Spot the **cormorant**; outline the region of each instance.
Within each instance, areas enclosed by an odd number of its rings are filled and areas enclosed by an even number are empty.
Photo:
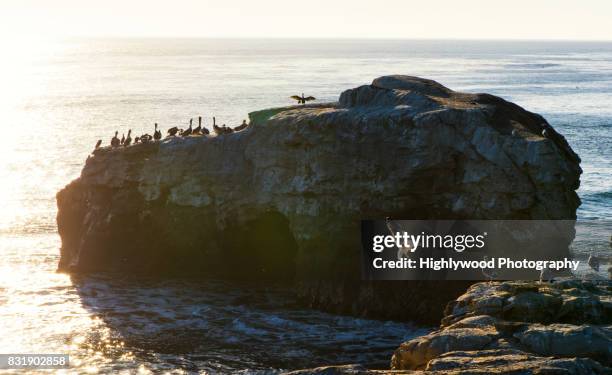
[[[100,140],[98,140],[95,146],[94,150],[97,150],[100,146],[102,142],[101,138]]]
[[[234,131],[239,131],[245,129],[248,125],[246,121],[247,120],[243,120],[242,124],[234,128]]]
[[[298,101],[298,104],[306,104],[307,100],[308,101],[316,100],[316,98],[312,96],[305,97],[303,93],[302,94],[301,96],[295,95],[291,96],[290,98]]]
[[[135,139],[134,143],[137,144],[139,143],[140,139],[141,138],[137,136]]]
[[[118,137],[117,138],[118,132],[119,131],[116,131],[114,136],[111,140],[111,146],[114,147],[118,147],[120,145],[120,141]]]
[[[175,136],[179,131],[178,127],[174,126],[176,127],[169,128],[167,132],[169,136]]]
[[[158,125],[159,124],[155,123],[155,129],[154,134],[153,136],[154,140],[160,140],[162,136],[161,131],[158,130]]]
[[[131,134],[131,129],[129,129],[128,132],[127,136],[123,143],[124,146],[128,146],[130,145],[132,141]]]
[[[122,134],[122,137],[120,141],[120,145],[123,145],[125,141],[125,136],[126,135]]]

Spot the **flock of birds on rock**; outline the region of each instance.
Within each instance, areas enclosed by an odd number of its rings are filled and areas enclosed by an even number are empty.
[[[110,147],[130,146],[134,141],[134,144],[143,143],[148,143],[152,141],[159,141],[162,137],[162,132],[158,129],[158,125],[156,122],[153,135],[146,133],[136,137],[132,141],[132,130],[128,129],[127,138],[124,133],[120,139],[118,136],[119,131],[116,131],[110,142]],[[193,118],[190,120],[188,129],[181,129],[175,126],[167,130],[167,137],[172,137],[179,136],[183,137],[199,135],[207,135],[211,133],[206,127],[202,125],[202,117],[199,115],[198,122],[198,126],[193,129]],[[245,129],[248,125],[245,119],[240,125],[233,128],[229,127],[224,124],[221,126],[216,126],[216,118],[213,116],[213,132],[218,135],[236,132]],[[98,149],[102,145],[102,141],[100,138],[95,145],[95,149]]]
[[[207,135],[211,133],[206,127],[202,126],[202,117],[199,115],[198,122],[198,126],[193,129],[193,118],[190,120],[188,129],[183,130],[175,126],[167,130],[167,136],[180,136],[184,137],[194,135]],[[243,120],[242,124],[234,128],[228,127],[224,124],[221,126],[216,126],[216,118],[213,116],[213,132],[218,135],[227,134],[242,130],[249,126],[245,120]],[[123,133],[121,138],[118,138],[118,130],[111,140],[110,145],[112,147],[128,146],[132,144],[132,140],[131,136],[132,130],[128,129],[127,137]],[[135,144],[161,140],[162,136],[161,131],[158,130],[158,124],[155,122],[155,129],[152,136],[146,133],[137,137],[133,140]],[[305,104],[310,101],[316,100],[316,98],[312,96],[306,97],[302,92],[301,96],[297,95],[294,95],[289,98],[296,100],[300,104]],[[101,139],[96,142],[95,149],[96,150],[103,144]]]

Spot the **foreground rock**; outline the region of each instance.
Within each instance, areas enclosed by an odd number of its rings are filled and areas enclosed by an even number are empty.
[[[360,281],[360,220],[364,218],[451,219],[573,219],[578,205],[579,159],[562,136],[555,132],[542,117],[492,95],[457,93],[433,81],[403,76],[380,77],[371,84],[343,92],[338,103],[281,108],[250,113],[250,127],[238,133],[218,136],[171,137],[159,142],[116,149],[103,148],[88,158],[80,177],[58,193],[58,228],[62,241],[60,270],[74,272],[111,271],[152,274],[191,274],[296,281],[301,299],[312,306],[343,313],[364,314],[375,317],[436,322],[441,318],[442,306],[465,290],[467,283],[423,282],[372,283]],[[567,254],[567,243],[562,243],[560,256]]]
[[[474,285],[463,295],[448,305],[440,330],[404,343],[395,352],[392,359],[392,368],[400,370],[453,371],[460,373],[508,373],[535,374],[540,373],[595,374],[612,373],[612,281],[593,281],[565,280],[549,284],[532,282],[481,283]]]

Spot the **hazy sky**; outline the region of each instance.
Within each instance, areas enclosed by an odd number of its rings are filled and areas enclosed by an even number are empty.
[[[516,0],[506,1],[484,0],[424,0],[420,1],[402,0],[312,0],[300,1],[284,0],[176,0],[168,1],[144,0],[0,0],[0,35],[7,38],[46,36],[146,36],[177,37],[252,37],[425,38],[530,39],[579,39],[612,40],[612,0]]]

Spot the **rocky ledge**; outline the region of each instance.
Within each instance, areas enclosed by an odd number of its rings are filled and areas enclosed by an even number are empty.
[[[391,362],[392,369],[420,369],[428,371],[460,370],[466,372],[474,370],[503,373],[549,373],[586,374],[612,373],[612,357],[612,281],[600,281],[564,280],[551,283],[527,282],[479,283],[470,287],[466,293],[448,305],[439,331],[403,343],[395,352]]]
[[[101,148],[89,156],[80,176],[58,193],[58,228],[62,241],[60,270],[71,272],[109,271],[151,274],[189,274],[294,281],[302,301],[311,306],[342,313],[363,314],[375,317],[438,322],[444,305],[463,292],[469,283],[424,281],[377,283],[361,281],[360,250],[360,220],[390,217],[408,219],[573,219],[580,202],[575,191],[579,186],[580,160],[565,140],[542,117],[493,95],[457,93],[433,81],[407,76],[388,76],[376,79],[370,84],[343,92],[336,103],[287,107],[250,113],[250,125],[240,132],[215,136],[168,137],[162,141],[117,148]],[[568,253],[567,244],[560,244],[561,256]]]
[[[428,335],[413,339],[402,344],[395,352],[391,361],[391,370],[369,370],[359,365],[335,366],[296,371],[291,374],[459,374],[612,374],[612,281],[585,281],[568,279],[550,283],[528,282],[501,282],[475,284],[464,294],[448,305],[440,329]]]

